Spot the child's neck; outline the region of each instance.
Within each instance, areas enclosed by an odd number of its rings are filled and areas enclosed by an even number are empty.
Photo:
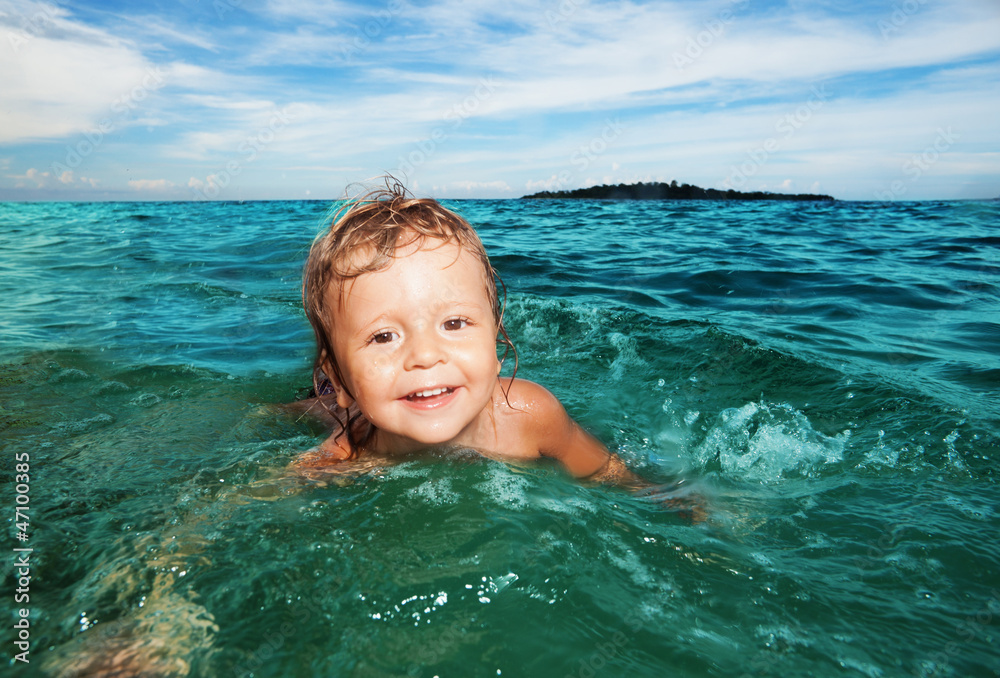
[[[404,436],[376,429],[369,443],[365,446],[370,452],[387,456],[404,456],[433,449],[468,448],[479,450],[489,450],[496,446],[496,438],[494,405],[492,401],[487,407],[455,437],[449,440],[436,443],[426,443]]]

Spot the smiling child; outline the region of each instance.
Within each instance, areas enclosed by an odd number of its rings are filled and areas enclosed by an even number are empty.
[[[366,457],[392,457],[432,449],[469,448],[494,459],[527,460],[549,457],[559,461],[572,476],[635,486],[645,485],[620,460],[570,418],[556,397],[542,386],[526,380],[500,376],[499,346],[512,348],[503,325],[503,309],[497,291],[497,277],[478,236],[466,220],[431,199],[415,199],[396,181],[387,177],[386,186],[347,203],[312,245],[304,272],[303,301],[318,344],[313,383],[318,396],[298,406],[327,420],[334,428],[331,436],[297,463],[299,467],[316,468]]]

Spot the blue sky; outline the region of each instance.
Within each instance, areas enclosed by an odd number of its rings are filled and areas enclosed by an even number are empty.
[[[527,193],[605,183],[676,180],[705,187],[824,193],[851,200],[992,198],[1000,195],[1000,7],[996,0],[776,1],[642,2],[481,0],[340,2],[309,0],[203,0],[59,3],[0,0],[0,200],[328,199],[340,196],[347,184],[388,172],[403,176],[416,193],[442,198],[519,197]]]

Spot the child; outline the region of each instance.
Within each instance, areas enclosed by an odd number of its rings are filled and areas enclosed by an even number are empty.
[[[639,487],[645,485],[620,460],[570,418],[556,397],[542,386],[522,379],[501,377],[496,345],[505,344],[504,357],[512,346],[503,325],[503,308],[497,294],[497,277],[480,240],[470,224],[432,199],[414,199],[397,181],[386,178],[386,187],[347,203],[311,247],[304,273],[303,301],[318,344],[313,378],[317,397],[299,405],[334,425],[333,435],[297,463],[300,468],[323,468],[340,461],[372,457],[396,457],[431,448],[471,448],[489,457],[510,460],[555,458],[575,477]]]

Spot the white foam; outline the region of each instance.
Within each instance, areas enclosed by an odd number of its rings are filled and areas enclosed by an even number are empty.
[[[622,381],[623,378],[632,376],[635,372],[635,368],[647,366],[647,362],[640,357],[637,348],[636,338],[615,332],[608,337],[612,345],[618,352],[610,366],[609,373],[613,381]]]
[[[385,474],[388,477],[415,478],[425,477],[428,473],[426,463],[416,460],[406,460],[386,467]]]
[[[606,531],[600,531],[597,536],[605,544],[606,548],[603,555],[609,561],[611,565],[627,574],[637,586],[662,592],[670,592],[674,587],[664,572],[653,572],[642,560],[636,552],[622,541],[619,535]]]
[[[435,505],[455,504],[459,499],[459,494],[452,489],[451,480],[445,476],[444,478],[428,479],[419,485],[409,490],[407,494],[417,497]]]
[[[770,626],[761,625],[756,627],[755,635],[762,640],[766,646],[770,648],[779,647],[783,645],[792,647],[796,646],[803,647],[810,647],[812,644],[811,640],[797,633],[787,625],[781,624]]]
[[[873,465],[895,467],[898,461],[901,452],[907,451],[905,447],[901,449],[896,449],[886,444],[884,439],[885,435],[884,430],[878,430],[879,439],[874,448],[865,454],[865,461],[861,464],[864,466]]]
[[[700,446],[693,451],[695,460],[703,467],[717,460],[726,475],[761,482],[775,482],[790,474],[811,475],[822,466],[841,461],[849,432],[845,431],[833,437],[826,436],[813,428],[806,415],[786,404],[752,403],[740,407],[723,410]]]
[[[969,470],[962,458],[961,454],[956,450],[955,441],[961,436],[956,428],[947,436],[943,440],[947,449],[947,459],[950,467],[956,472],[968,474]]]
[[[491,464],[488,468],[488,479],[474,486],[499,504],[511,507],[524,508],[529,504],[527,494],[528,482],[525,476],[516,473],[503,464]]]
[[[954,509],[960,512],[967,518],[978,521],[987,522],[992,518],[995,512],[993,508],[983,503],[952,495],[944,497],[944,502]]]

